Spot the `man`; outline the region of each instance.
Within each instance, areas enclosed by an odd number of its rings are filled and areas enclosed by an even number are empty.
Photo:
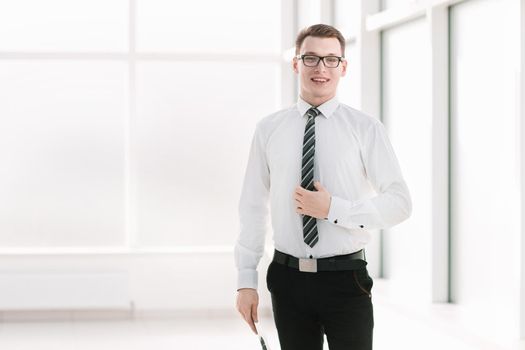
[[[345,41],[340,32],[331,26],[319,24],[300,31],[296,41],[296,56],[293,60],[293,71],[299,75],[300,95],[297,104],[266,117],[257,124],[252,143],[239,206],[241,229],[235,249],[235,259],[238,270],[237,309],[255,333],[258,320],[257,265],[263,254],[269,199],[270,203],[275,253],[267,273],[267,286],[271,294],[274,317],[282,350],[322,350],[325,333],[330,350],[372,350],[373,316],[371,293],[373,282],[367,271],[364,248],[371,238],[369,230],[392,227],[411,215],[411,199],[397,160],[384,127],[380,121],[338,102],[335,96],[339,79],[346,74],[347,63],[344,57]]]

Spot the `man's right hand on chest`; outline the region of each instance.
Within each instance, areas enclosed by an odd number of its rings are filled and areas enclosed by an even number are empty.
[[[258,334],[257,330],[255,325],[258,321],[257,311],[259,300],[258,294],[256,289],[248,288],[243,288],[238,290],[237,300],[236,303],[237,309],[255,334]]]

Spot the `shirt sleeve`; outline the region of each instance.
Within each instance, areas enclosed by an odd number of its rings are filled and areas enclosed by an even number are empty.
[[[373,124],[363,139],[362,149],[363,161],[367,178],[377,193],[376,197],[364,199],[354,199],[332,196],[327,220],[333,224],[352,229],[381,229],[393,226],[405,220],[411,215],[412,207],[410,194],[401,172],[399,164],[383,124],[378,121]]]
[[[264,244],[266,233],[268,229],[268,217],[269,209],[268,205],[270,184],[270,173],[266,157],[265,146],[266,143],[262,134],[259,123],[257,126],[253,137],[243,184],[239,205],[240,233],[234,249],[234,253],[235,263],[238,270],[238,279],[237,288],[252,288],[257,289],[258,285],[258,281],[257,266],[264,252]]]

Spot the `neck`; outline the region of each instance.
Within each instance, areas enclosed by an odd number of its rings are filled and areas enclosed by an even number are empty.
[[[335,97],[335,94],[330,96],[308,96],[304,94],[301,93],[300,96],[304,101],[311,105],[315,107],[317,107],[328,101],[334,97]]]

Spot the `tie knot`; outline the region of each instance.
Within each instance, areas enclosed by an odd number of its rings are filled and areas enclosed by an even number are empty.
[[[313,107],[306,112],[306,116],[309,118],[313,118],[317,117],[321,113],[317,108]]]

